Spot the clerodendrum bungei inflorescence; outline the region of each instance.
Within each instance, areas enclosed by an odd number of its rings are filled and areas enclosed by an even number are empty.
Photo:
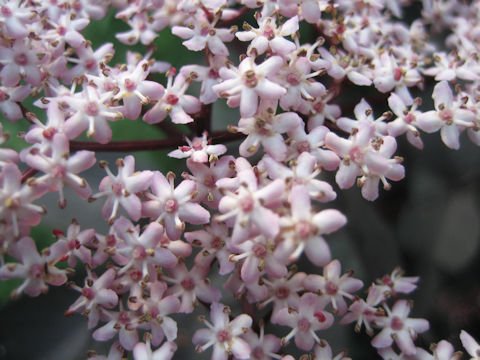
[[[8,147],[0,148],[0,280],[21,279],[12,296],[44,294],[51,286],[68,285],[79,297],[65,312],[84,314],[95,341],[111,341],[109,360],[120,359],[130,353],[135,360],[174,358],[183,328],[178,322],[178,314],[202,315],[192,339],[194,350],[211,354],[212,360],[241,359],[290,359],[307,353],[316,360],[356,358],[355,350],[332,349],[325,337],[335,323],[369,335],[371,344],[384,359],[460,359],[461,355],[445,339],[428,349],[416,345],[417,335],[429,330],[429,321],[411,316],[412,304],[406,298],[417,286],[418,277],[407,277],[398,269],[366,287],[351,271],[342,270],[342,259],[335,259],[329,245],[329,235],[346,226],[354,215],[335,209],[337,192],[357,185],[364,199],[372,202],[406,175],[402,157],[397,153],[397,139],[404,136],[411,145],[422,150],[424,133],[438,133],[446,147],[459,150],[461,133],[480,146],[480,1],[444,0],[66,0],[50,1],[0,0],[0,110],[4,126],[9,122],[23,123],[23,149],[17,152]],[[41,225],[49,210],[42,204],[48,193],[58,193],[58,207],[69,208],[69,196],[79,195],[85,209],[101,202],[106,232],[75,220],[53,231],[55,238],[47,248],[39,249],[30,229]],[[198,54],[198,62],[181,66],[164,62],[161,54],[176,50],[153,47],[166,31],[181,39],[184,47]],[[153,168],[139,171],[131,151],[170,149],[168,155],[187,167],[183,171]],[[120,142],[112,134],[111,123],[126,118],[162,130],[166,137],[146,140],[134,137]],[[95,47],[82,31],[110,14],[124,21],[128,30],[112,34],[112,42]],[[468,355],[480,360],[480,345],[464,330],[459,336]],[[105,171],[102,181],[86,180],[84,172],[97,164]],[[126,61],[113,60],[117,44],[145,51],[120,54]],[[101,158],[106,151],[124,152],[123,157],[109,164]],[[220,115],[218,103],[237,110],[234,116]],[[68,281],[74,272],[86,274],[83,282]],[[299,261],[308,262],[311,273],[299,271]],[[91,351],[88,359],[107,359]],[[2,144],[9,138],[0,128]]]

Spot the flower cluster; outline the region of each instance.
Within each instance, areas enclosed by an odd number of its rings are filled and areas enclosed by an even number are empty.
[[[450,149],[460,149],[462,132],[475,144],[480,146],[480,1],[424,0],[422,13],[409,25],[402,19],[403,9],[414,1],[369,0],[277,0],[149,0],[127,1],[64,0],[45,2],[0,0],[0,111],[7,122],[29,123],[21,134],[26,146],[19,153],[6,147],[0,149],[0,280],[22,279],[12,295],[37,296],[52,287],[66,284],[80,295],[64,314],[82,313],[96,341],[114,341],[107,359],[121,359],[127,351],[137,360],[173,358],[179,329],[175,314],[192,314],[203,306],[210,314],[210,321],[202,315],[203,328],[196,331],[192,339],[198,353],[212,348],[212,359],[291,359],[289,342],[316,359],[345,359],[345,350],[336,356],[322,334],[335,324],[354,324],[357,331],[364,327],[373,338],[371,344],[384,359],[458,359],[451,344],[442,339],[429,353],[415,345],[416,337],[430,328],[427,319],[410,318],[411,303],[397,295],[412,293],[419,278],[404,277],[398,269],[369,286],[365,300],[355,295],[364,285],[351,271],[342,272],[342,263],[330,249],[329,236],[347,225],[347,216],[334,207],[338,191],[358,185],[363,199],[374,201],[395,182],[405,178],[403,158],[397,154],[397,137],[405,134],[410,145],[423,149],[422,135],[439,132],[441,140]],[[74,221],[63,230],[53,229],[55,240],[48,248],[38,249],[30,231],[48,216],[42,204],[45,194],[58,193],[58,207],[67,207],[67,186],[86,203],[103,202],[102,215],[108,229],[102,232]],[[104,18],[111,9],[131,28],[114,36],[125,45],[147,45],[144,55],[127,51],[125,63],[112,64],[116,46],[110,42],[95,49],[82,32],[89,24]],[[169,29],[190,52],[203,51],[205,61],[176,68],[158,59],[151,45],[163,29]],[[181,175],[159,169],[137,170],[132,150],[168,149],[170,158],[185,159],[186,169]],[[167,134],[165,139],[116,141],[110,123],[124,118],[157,126]],[[237,118],[212,122],[213,104],[222,101],[239,112]],[[465,330],[459,335],[468,354],[480,359],[480,346]],[[107,174],[98,184],[88,184],[85,173],[97,163]],[[226,292],[241,300],[244,312],[232,317]],[[111,165],[100,159],[102,150],[128,153]],[[297,270],[296,263],[304,258],[322,270],[311,274]],[[67,282],[69,277],[83,266],[86,279],[82,285]],[[428,34],[448,34],[444,45],[427,42]],[[317,31],[312,38],[299,31],[306,24]],[[269,309],[260,321],[250,309]],[[208,279],[218,275],[224,280],[222,289]],[[274,324],[283,331],[281,339],[269,332]],[[240,139],[238,149],[219,143]],[[376,95],[357,96],[358,86]],[[0,126],[0,145],[8,138]],[[425,106],[431,93],[434,108]],[[106,358],[91,352],[91,360]]]

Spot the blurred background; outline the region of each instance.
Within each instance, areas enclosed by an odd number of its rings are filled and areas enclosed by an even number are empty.
[[[441,142],[439,134],[422,135],[426,148],[419,152],[400,137],[397,154],[405,158],[406,179],[394,184],[389,192],[381,191],[380,197],[374,204],[363,199],[358,188],[338,192],[337,200],[327,205],[343,211],[349,217],[347,226],[326,238],[332,249],[333,257],[341,260],[344,271],[353,268],[356,277],[363,279],[366,288],[377,278],[389,273],[398,265],[404,269],[407,276],[420,276],[419,289],[411,295],[414,302],[412,317],[422,317],[430,320],[431,330],[418,338],[418,345],[427,348],[430,343],[445,339],[454,343],[457,349],[461,348],[458,336],[462,328],[480,340],[480,288],[479,284],[480,264],[477,260],[480,242],[480,151],[463,135],[460,151],[449,150]],[[52,287],[47,295],[31,298],[25,296],[10,302],[8,295],[19,283],[14,281],[0,281],[0,360],[28,360],[85,359],[87,349],[97,349],[104,354],[111,344],[99,344],[92,341],[85,319],[78,315],[66,318],[63,314],[79,295],[73,290]],[[87,206],[82,200],[67,194],[68,206],[62,211],[56,206],[57,194],[49,194],[43,203],[48,210],[45,223],[35,228],[32,235],[42,249],[53,240],[51,228],[64,229],[74,216],[83,227],[93,227],[100,233],[105,233],[107,228],[101,216],[102,199],[89,205],[89,211],[79,211]],[[319,336],[329,341],[335,353],[345,348],[353,359],[377,358],[376,352],[370,348],[368,335],[353,333],[353,325],[337,326]],[[113,62],[123,62],[126,47],[111,37],[114,32],[126,30],[127,26],[111,14],[107,19],[90,25],[85,32],[85,37],[92,40],[94,49],[106,41],[114,42],[117,54]],[[158,49],[155,56],[158,60],[167,61],[178,68],[185,64],[198,62],[198,57],[183,47],[180,40],[170,34],[168,30],[161,33],[156,43]],[[161,130],[139,121],[124,120],[112,124],[115,140],[130,140],[133,134],[142,138],[158,138],[166,136]],[[196,316],[178,317],[179,330],[177,359],[190,358],[192,350],[191,336],[195,330],[202,327]],[[137,169],[183,170],[182,165],[166,157],[166,151],[136,153]],[[224,102],[214,105],[214,128],[225,128],[225,122],[232,123],[238,118],[238,111],[226,108]],[[352,109],[363,95],[369,102],[386,103],[386,97],[373,90],[351,95],[342,107]],[[13,135],[25,129],[26,122],[22,120],[14,124],[5,124],[5,131],[10,132],[12,138],[7,145],[19,150],[25,145]],[[98,190],[98,182],[105,174],[103,170],[96,167],[88,172],[88,180],[94,192]],[[124,153],[103,153],[96,156],[113,164],[118,157],[125,157]],[[321,273],[321,269],[312,267],[307,261],[301,261],[298,269],[311,273]],[[418,89],[415,97],[423,94],[428,108],[432,89],[427,86],[423,93]],[[214,285],[220,288],[225,278],[212,278]],[[278,336],[285,335],[289,329],[278,326]],[[80,271],[74,281],[80,284],[84,281]],[[324,173],[324,177],[334,183],[333,174]],[[210,350],[197,358],[208,359],[211,354]],[[377,116],[387,109],[374,108]],[[238,142],[232,144],[231,149],[238,148]]]

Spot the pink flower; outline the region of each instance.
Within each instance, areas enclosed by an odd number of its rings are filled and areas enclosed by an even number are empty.
[[[0,267],[0,279],[4,280],[9,279],[18,278],[23,279],[22,284],[11,293],[14,297],[18,296],[23,292],[30,296],[35,297],[48,291],[48,285],[60,286],[64,284],[67,280],[66,270],[57,269],[56,265],[65,255],[67,251],[65,244],[57,243],[53,245],[39,254],[33,239],[29,237],[23,237],[16,243],[11,251],[14,257],[21,261],[21,263],[8,263]]]
[[[75,312],[84,312],[88,314],[88,328],[90,329],[96,326],[100,318],[101,310],[99,309],[104,308],[108,309],[116,306],[118,302],[118,297],[116,292],[112,289],[114,280],[116,275],[114,269],[111,268],[106,271],[98,278],[89,271],[89,275],[85,280],[85,286],[81,288],[75,285],[71,286],[82,294],[69,308],[65,313],[66,316],[71,315]]]
[[[325,147],[325,137],[330,131],[326,126],[319,126],[312,129],[307,134],[302,126],[298,126],[288,133],[291,140],[289,149],[290,151],[289,157],[300,160],[300,157],[306,153],[312,156],[317,160],[315,166],[317,166],[331,171],[337,169],[340,163],[340,159],[336,153],[323,147]]]
[[[327,329],[332,325],[334,320],[333,315],[328,312],[324,311],[318,296],[312,293],[305,293],[300,299],[299,305],[295,308],[284,308],[279,311],[276,318],[279,324],[293,328],[286,336],[282,338],[282,344],[285,344],[293,337],[298,348],[307,351],[311,350],[315,342],[321,342],[315,331]]]
[[[137,343],[133,349],[133,354],[134,360],[170,360],[174,355],[178,345],[174,342],[166,342],[159,348],[153,351],[150,346],[150,341],[149,343],[148,339],[146,343]]]
[[[212,145],[211,140],[207,140],[208,134],[206,130],[201,137],[194,137],[193,140],[186,138],[185,139],[189,146],[181,146],[176,150],[170,152],[168,156],[176,158],[191,158],[195,162],[205,163],[219,157],[220,155],[224,154],[227,150],[226,146],[222,144]]]
[[[189,39],[183,42],[184,46],[193,51],[198,51],[202,50],[206,47],[215,55],[229,56],[228,48],[223,43],[233,41],[235,28],[228,29],[224,28],[215,28],[216,24],[216,21],[210,22],[204,15],[203,11],[198,11],[195,15],[185,21],[185,26],[172,26],[172,33],[183,39]]]
[[[122,99],[123,103],[122,113],[129,119],[136,119],[140,116],[142,105],[151,103],[155,100],[159,100],[164,95],[164,89],[162,85],[153,81],[145,80],[150,73],[150,63],[146,60],[139,61],[134,68],[121,73],[116,77],[119,87],[119,91],[115,95],[115,99]]]
[[[419,149],[423,149],[423,143],[420,137],[420,133],[416,127],[419,127],[417,119],[422,113],[416,109],[421,103],[421,99],[419,98],[414,99],[414,102],[409,111],[405,102],[396,93],[392,93],[388,99],[389,106],[397,117],[396,119],[388,123],[387,126],[388,134],[395,137],[405,133],[407,134],[407,139],[411,144]]]
[[[260,326],[260,334],[258,335],[252,330],[247,331],[243,337],[248,343],[251,349],[251,360],[270,360],[273,358],[277,359],[280,356],[276,353],[280,350],[281,342],[279,338],[271,334],[264,334],[264,326]]]
[[[92,260],[91,246],[94,240],[95,234],[95,229],[86,229],[82,230],[76,220],[72,218],[72,222],[68,228],[66,234],[59,230],[54,229],[53,232],[59,242],[64,242],[67,244],[69,251],[66,256],[68,257],[68,265],[74,269],[79,259],[83,264],[87,264],[93,267]]]
[[[386,178],[396,181],[401,180],[404,176],[404,167],[399,163],[403,160],[397,157],[391,158],[396,149],[396,142],[394,138],[390,136],[386,136],[382,138],[374,137],[375,131],[375,126],[368,122],[364,122],[359,125],[358,131],[353,133],[348,140],[342,138],[331,132],[326,135],[325,140],[326,146],[336,152],[342,159],[340,166],[335,178],[338,185],[343,189],[353,186],[358,176],[361,176],[357,182],[362,188],[362,196],[366,199],[372,201],[378,197],[378,184],[381,180],[386,191],[391,187]]]
[[[284,36],[289,36],[295,33],[299,28],[298,22],[299,22],[298,16],[294,16],[289,19],[283,24],[277,28],[276,21],[277,21],[276,17],[262,17],[258,12],[256,19],[259,25],[258,30],[245,23],[244,26],[245,31],[236,32],[235,35],[240,41],[246,41],[250,42],[247,52],[248,55],[260,55],[264,53],[269,49],[273,54],[286,55],[296,50],[296,44],[284,38]]]
[[[285,185],[283,180],[277,179],[263,187],[259,187],[256,181],[252,179],[249,183],[245,183],[240,186],[236,192],[226,192],[226,195],[220,200],[219,209],[222,214],[216,219],[223,221],[234,217],[235,221],[232,236],[232,243],[238,243],[245,241],[249,237],[252,225],[255,225],[261,233],[267,237],[272,238],[276,236],[280,230],[278,215],[268,208],[269,205],[277,203],[282,196],[284,191]]]
[[[180,299],[180,305],[178,311],[185,313],[191,313],[198,304],[199,300],[205,303],[209,303],[218,302],[221,297],[221,292],[210,284],[210,282],[207,277],[209,268],[207,268],[195,265],[189,271],[183,261],[180,261],[176,266],[168,270],[169,277],[165,275],[161,278],[173,284],[168,290],[167,293]]]
[[[203,66],[194,64],[183,66],[180,70],[180,72],[191,78],[195,81],[200,81],[202,82],[199,99],[203,104],[209,104],[213,103],[218,99],[218,95],[213,91],[213,86],[221,82],[221,79],[219,73],[220,68],[227,66],[228,60],[227,56],[215,55],[216,56],[211,55],[208,62],[209,66]]]
[[[131,30],[115,34],[116,38],[123,43],[129,45],[135,44],[139,41],[145,45],[150,45],[158,35],[158,33],[168,25],[168,17],[159,15],[149,16],[146,11],[135,12],[132,18],[128,19],[127,22],[131,29]],[[123,12],[116,15],[117,18],[124,18]]]
[[[246,314],[242,314],[230,321],[229,317],[230,313],[230,309],[222,304],[216,302],[211,304],[210,309],[210,316],[212,323],[208,322],[206,319],[202,319],[203,323],[208,327],[196,331],[192,340],[195,345],[198,352],[202,352],[213,345],[214,347],[211,360],[227,360],[229,354],[233,354],[238,359],[249,359],[251,355],[251,347],[245,340],[241,338],[242,334],[246,333],[252,324],[252,318]]]
[[[12,121],[16,121],[24,116],[18,104],[25,100],[31,91],[31,87],[28,85],[21,85],[23,86],[9,87],[0,86],[0,112],[5,116],[7,120]]]
[[[176,76],[174,81],[173,78],[175,75],[176,71],[172,68],[168,74],[168,83],[162,98],[144,115],[143,120],[150,124],[158,123],[164,120],[169,115],[173,123],[178,124],[186,124],[194,121],[191,115],[198,113],[201,109],[201,104],[199,100],[193,96],[185,94],[186,91],[191,83],[192,79],[181,73]]]
[[[191,180],[185,180],[175,188],[174,183],[174,173],[168,173],[167,178],[161,173],[156,171],[153,176],[151,188],[152,188],[152,193],[147,194],[148,201],[144,202],[142,206],[142,212],[143,216],[147,216],[163,223],[168,237],[172,240],[179,239],[185,227],[184,221],[194,224],[203,224],[208,223],[210,219],[210,213],[198,204],[191,201],[195,193],[195,182]]]
[[[326,95],[326,90],[323,84],[314,80],[314,77],[321,74],[322,70],[311,72],[311,64],[307,57],[297,55],[302,51],[298,50],[297,52],[290,55],[288,65],[281,68],[280,77],[283,81],[283,85],[287,88],[287,93],[280,98],[280,104],[281,108],[287,111],[290,110],[299,111],[305,114],[308,114],[309,105],[318,98]]]
[[[180,302],[176,296],[173,296],[167,293],[168,288],[166,283],[159,281],[149,283],[149,296],[143,296],[135,297],[135,307],[140,304],[141,308],[140,313],[144,315],[145,322],[144,326],[150,331],[152,343],[155,346],[159,346],[166,337],[168,342],[174,341],[177,337],[178,329],[177,322],[167,315],[177,313],[180,309]]]
[[[170,268],[176,265],[178,261],[177,257],[169,250],[159,246],[159,242],[163,234],[163,227],[159,224],[155,222],[151,222],[145,227],[141,233],[138,226],[134,226],[130,221],[123,217],[121,217],[113,223],[113,228],[117,241],[115,254],[121,257],[117,260],[123,267],[119,270],[120,275],[126,272],[132,267],[138,267],[142,273],[142,277],[149,276],[153,276],[157,267],[163,267]]]
[[[410,304],[405,300],[398,300],[394,305],[391,312],[389,308],[384,305],[387,314],[384,318],[380,319],[375,324],[383,329],[372,340],[372,345],[375,347],[380,349],[388,347],[395,341],[395,342],[405,355],[412,355],[416,353],[416,349],[413,340],[417,334],[427,331],[429,328],[429,324],[427,320],[423,319],[416,319],[407,317],[410,311]]]
[[[452,149],[458,150],[460,146],[459,138],[460,132],[467,128],[474,127],[475,114],[469,110],[462,107],[462,102],[454,99],[452,91],[449,85],[446,81],[440,81],[435,87],[432,96],[434,102],[435,110],[428,111],[418,116],[417,123],[421,129],[429,133],[435,132],[440,130],[442,140],[446,146]]]
[[[293,273],[291,270],[287,275],[281,278],[263,278],[263,281],[266,285],[268,289],[268,294],[265,300],[260,303],[258,307],[263,308],[269,303],[273,303],[273,309],[271,318],[271,322],[275,324],[278,323],[277,318],[278,313],[281,309],[293,307],[294,308],[298,306],[300,299],[299,293],[305,290],[303,282],[307,276],[307,274],[303,272],[299,272]]]
[[[301,118],[294,112],[286,112],[276,115],[277,101],[271,101],[261,100],[257,114],[253,117],[241,118],[237,126],[231,128],[249,136],[240,144],[239,151],[241,156],[248,157],[254,154],[258,151],[260,143],[269,155],[276,160],[280,161],[285,160],[287,153],[287,147],[284,139],[281,134],[291,131],[300,126],[302,122]]]
[[[290,167],[286,166],[281,163],[276,161],[267,155],[263,157],[259,165],[260,166],[265,168],[270,178],[275,179],[280,178],[287,182],[291,181],[292,185],[305,185],[308,190],[309,196],[314,199],[321,202],[328,202],[333,200],[336,198],[336,194],[332,187],[328,182],[316,179],[320,172],[316,158],[308,151],[304,151],[294,160]]]
[[[111,93],[106,93],[102,94],[94,87],[86,85],[82,92],[63,99],[70,106],[74,113],[65,123],[65,132],[70,139],[78,137],[85,130],[87,130],[87,136],[92,137],[100,143],[106,144],[111,140],[112,132],[108,122],[123,119],[123,113],[110,108],[107,102],[111,97]]]
[[[284,64],[284,60],[279,56],[272,56],[259,65],[256,65],[253,57],[246,57],[237,68],[232,66],[221,68],[219,74],[223,81],[219,84],[213,86],[213,89],[219,96],[228,98],[227,104],[231,107],[235,107],[240,106],[240,113],[242,118],[247,118],[251,117],[257,112],[258,100],[259,97],[266,100],[276,100],[286,93],[286,89],[269,78],[276,74]]]
[[[230,178],[234,173],[234,169],[235,159],[231,156],[224,156],[217,160],[213,159],[208,166],[202,163],[193,161],[193,159],[187,159],[187,166],[192,175],[185,173],[181,175],[186,179],[195,181],[197,194],[195,198],[196,201],[202,202],[210,208],[217,209],[222,195],[219,189],[216,185],[217,180],[224,178]]]
[[[108,175],[101,182],[99,186],[100,193],[95,194],[90,198],[94,200],[107,195],[107,200],[103,206],[102,213],[105,219],[112,223],[116,217],[120,204],[134,221],[139,221],[141,214],[141,203],[140,199],[137,195],[137,193],[144,191],[149,187],[154,174],[150,171],[134,172],[135,160],[133,156],[130,155],[122,159],[117,160],[118,172],[116,176],[111,172],[106,163],[101,163]]]
[[[346,224],[346,217],[336,209],[329,209],[323,210],[317,213],[312,213],[311,202],[307,188],[302,185],[297,185],[292,188],[289,199],[291,206],[291,218],[283,217],[281,220],[282,228],[288,229],[283,232],[283,241],[279,244],[278,252],[288,256],[289,260],[293,261],[297,260],[304,251],[308,259],[314,264],[318,266],[324,266],[330,261],[331,256],[329,247],[322,235],[331,233],[337,230]]]
[[[42,49],[38,49],[29,38],[23,38],[12,41],[10,47],[0,46],[0,64],[4,65],[0,72],[0,77],[4,86],[13,87],[18,86],[21,78],[24,78],[27,83],[33,86],[40,86],[42,79],[41,65],[46,62],[48,58]]]
[[[347,305],[343,297],[354,300],[352,293],[362,288],[364,283],[360,280],[351,277],[351,272],[341,275],[341,263],[337,260],[333,260],[323,268],[323,276],[319,275],[310,275],[305,279],[303,284],[307,290],[315,293],[319,293],[321,298],[331,303],[333,311],[340,316],[345,314],[347,310]]]
[[[76,65],[66,71],[64,71],[58,75],[63,80],[68,83],[72,82],[72,80],[89,74],[98,76],[101,72],[100,63],[108,62],[114,55],[114,48],[112,43],[105,43],[96,50],[94,52],[91,46],[81,46],[75,49],[75,53],[77,57],[68,57],[65,59]]]
[[[381,278],[377,280],[377,288],[381,291],[387,292],[392,295],[396,297],[398,293],[408,294],[414,291],[417,287],[416,283],[417,283],[420,277],[405,277],[402,269],[397,266],[390,275],[386,275]]]
[[[229,239],[228,227],[224,223],[213,220],[210,224],[205,226],[203,230],[199,230],[191,232],[186,232],[184,235],[185,239],[194,245],[202,248],[195,258],[195,265],[204,268],[210,269],[212,262],[216,259],[220,267],[219,272],[220,275],[224,275],[233,271],[236,265],[228,259],[232,252],[230,252],[227,246]]]
[[[64,196],[64,185],[70,185],[80,197],[87,199],[91,194],[91,189],[86,180],[77,175],[77,174],[86,170],[94,165],[96,161],[94,152],[83,150],[69,156],[69,140],[64,134],[58,133],[54,135],[51,145],[51,155],[49,156],[39,151],[34,146],[24,157],[24,161],[33,168],[41,171],[46,174],[37,179],[47,185],[51,191],[58,191],[60,195],[58,204],[63,209],[66,205],[66,200]]]
[[[41,215],[45,214],[45,209],[38,205],[32,203],[34,200],[39,198],[46,192],[47,188],[42,182],[38,182],[33,179],[22,185],[21,180],[22,175],[16,164],[12,163],[6,163],[3,167],[0,177],[0,219],[8,224],[12,224],[15,236],[20,235],[20,227],[25,225],[32,226],[37,225],[41,220]]]
[[[276,257],[274,251],[274,242],[261,235],[249,239],[237,245],[233,244],[231,246],[232,255],[229,258],[230,261],[235,262],[242,261],[240,275],[242,280],[247,284],[258,281],[261,275],[265,272],[266,274],[276,278],[284,277],[288,271],[286,266],[288,262],[283,259]]]
[[[97,341],[107,341],[114,337],[118,332],[120,345],[125,349],[131,351],[138,342],[138,333],[136,329],[136,324],[139,320],[137,315],[135,313],[122,310],[118,312],[104,310],[102,312],[105,318],[108,322],[93,332],[92,337]]]

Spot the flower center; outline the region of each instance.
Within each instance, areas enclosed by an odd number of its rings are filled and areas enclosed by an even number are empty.
[[[176,105],[178,103],[179,99],[175,94],[168,94],[166,97],[166,102],[170,105]]]
[[[299,330],[305,332],[309,330],[311,325],[309,320],[307,318],[303,318],[298,321],[297,326]]]
[[[66,168],[60,165],[54,165],[54,166],[51,173],[52,177],[56,179],[60,179],[64,178],[66,174]]]
[[[2,15],[6,17],[8,17],[12,15],[12,11],[6,6],[2,6],[1,11]]]
[[[172,213],[176,211],[177,209],[177,203],[175,199],[168,199],[165,203],[165,211],[168,213]]]
[[[317,102],[313,105],[313,109],[318,113],[323,113],[325,107],[325,103],[323,101],[319,101]]]
[[[192,148],[197,151],[202,150],[203,148],[203,140],[201,139],[196,139],[194,140],[193,140],[192,144]]]
[[[300,83],[299,75],[293,72],[292,72],[287,75],[286,79],[289,84],[296,86]]]
[[[403,74],[402,69],[397,67],[397,68],[394,69],[394,79],[395,81],[399,81],[402,78]]]
[[[229,333],[228,330],[220,330],[217,334],[217,338],[219,342],[223,342],[228,341],[229,337]]]
[[[37,279],[42,277],[44,273],[44,267],[40,264],[33,264],[30,269],[30,274],[33,276],[31,277],[37,278]]]
[[[84,62],[84,64],[85,68],[89,70],[93,70],[96,65],[96,61],[93,59],[89,59]]]
[[[362,160],[364,155],[361,149],[355,146],[355,147],[352,148],[349,153],[351,160],[358,163],[363,161]]]
[[[393,282],[391,278],[389,277],[391,276],[386,275],[382,277],[382,282],[384,285],[391,286],[393,285]]]
[[[215,237],[212,242],[211,244],[212,248],[217,249],[217,250],[223,248],[225,244],[219,237]]]
[[[59,26],[57,30],[57,32],[60,36],[64,36],[66,33],[67,32],[65,27],[63,26]]]
[[[142,272],[138,270],[134,270],[129,273],[131,280],[135,282],[139,282],[142,278]]]
[[[243,81],[246,86],[250,88],[254,88],[257,86],[258,82],[258,80],[254,71],[252,70],[247,70],[243,75]]]
[[[409,113],[405,116],[404,121],[408,124],[412,123],[415,119],[415,115],[414,115],[410,113]]]
[[[239,205],[240,207],[243,212],[251,212],[254,208],[254,201],[252,197],[251,196],[247,196],[241,199],[240,198]]]
[[[219,73],[214,69],[210,69],[208,74],[209,78],[211,78],[215,79],[219,78]]]
[[[297,144],[297,151],[300,153],[305,152],[309,152],[311,150],[310,145],[308,141],[303,141]]]
[[[28,58],[26,54],[25,53],[22,53],[15,55],[14,60],[16,64],[20,66],[24,66],[28,64]]]
[[[210,188],[216,187],[215,186],[216,180],[214,176],[212,175],[206,175],[204,179],[204,185]]]
[[[448,124],[446,125],[451,125],[453,122],[453,112],[449,109],[445,109],[440,112],[440,118]]]
[[[116,196],[120,196],[123,188],[122,184],[117,182],[114,182],[111,186],[112,191]]]
[[[328,281],[325,287],[326,288],[326,292],[330,295],[335,295],[338,291],[338,286],[334,282]]]
[[[394,316],[391,321],[391,327],[392,329],[397,331],[402,330],[402,329],[404,325],[402,319],[396,316]]]
[[[267,251],[265,246],[261,244],[255,244],[253,247],[252,251],[255,256],[259,258],[263,258],[267,255]]]
[[[312,226],[309,222],[305,221],[299,221],[295,226],[295,230],[297,234],[299,237],[304,239],[310,237],[313,231],[313,227]]]
[[[85,109],[86,114],[90,116],[97,116],[99,113],[99,108],[98,103],[94,101],[91,101],[86,104]]]
[[[190,278],[187,278],[181,281],[181,285],[185,290],[190,291],[194,289],[195,287],[194,281]]]
[[[128,315],[125,311],[122,311],[120,314],[118,319],[120,323],[126,324],[130,322],[130,319]]]
[[[143,246],[139,245],[135,246],[132,252],[132,255],[133,259],[137,260],[141,260],[145,259],[146,255],[146,252]]]
[[[46,139],[51,140],[57,131],[56,128],[52,127],[49,127],[42,131],[42,134]]]
[[[271,25],[267,24],[266,24],[264,28],[263,36],[264,35],[269,40],[271,40],[275,38],[274,28]]]
[[[82,295],[88,299],[88,300],[92,300],[94,297],[94,291],[90,288],[83,288],[82,291]]]
[[[276,291],[276,297],[279,299],[285,299],[289,296],[289,292],[290,292],[288,288],[284,286],[280,286]]]
[[[129,92],[133,92],[135,90],[136,86],[135,82],[129,79],[125,79],[125,80],[124,84],[127,91]]]

